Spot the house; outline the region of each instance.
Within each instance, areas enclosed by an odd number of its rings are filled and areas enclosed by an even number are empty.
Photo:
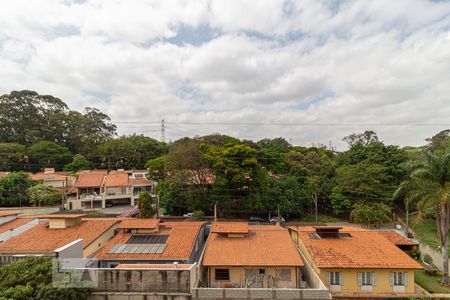
[[[269,225],[251,225],[241,222],[215,222],[212,226],[211,233],[206,247],[202,265],[207,268],[207,287],[246,288],[298,288],[302,277],[302,268],[304,264],[287,230],[279,226]]]
[[[411,255],[414,249],[418,249],[419,243],[416,241],[414,241],[405,237],[395,230],[383,230],[379,232],[399,248],[404,251],[410,255]]]
[[[31,217],[19,217],[17,213],[4,213],[0,215],[0,243],[4,242],[9,239],[19,234],[32,227],[38,223],[38,219]]]
[[[68,194],[70,190],[74,187],[77,180],[77,178],[71,175],[71,172],[55,172],[54,168],[45,168],[43,172],[39,172],[34,174],[30,174],[30,179],[36,181],[42,182],[43,184],[52,186],[56,188],[65,194]]]
[[[414,271],[423,267],[400,249],[381,232],[352,227],[317,226],[313,227],[294,226],[288,228],[292,238],[297,244],[300,250],[324,283],[328,286],[334,298],[363,297],[378,297],[387,298],[408,297],[414,295]]]
[[[84,209],[92,210],[109,206],[120,205],[135,206],[140,193],[144,191],[152,192],[156,183],[150,180],[145,177],[146,171],[122,170],[112,171],[108,173],[106,170],[96,170],[92,171],[86,171],[80,172],[78,180],[75,186],[77,190],[77,197],[69,199],[69,209],[73,210]]]
[[[128,265],[138,265],[142,264],[153,265],[172,265],[175,263],[181,265],[188,265],[197,262],[207,237],[207,233],[205,229],[205,222],[162,222],[158,219],[143,219],[129,218],[122,219],[118,228],[119,232],[110,242],[99,250],[95,257],[99,262],[99,267],[109,268],[113,268],[123,264]]]
[[[114,231],[119,224],[119,219],[109,218],[88,218],[84,219],[85,214],[51,214],[36,216],[44,222],[42,222],[0,244],[0,263],[6,263],[30,256],[53,256],[55,250],[79,239],[83,239],[83,257],[89,257],[96,253],[97,250],[109,242],[114,235]]]

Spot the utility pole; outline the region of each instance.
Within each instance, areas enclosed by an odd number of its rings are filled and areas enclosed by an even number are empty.
[[[164,142],[165,144],[165,121],[163,118],[161,121],[161,142]]]

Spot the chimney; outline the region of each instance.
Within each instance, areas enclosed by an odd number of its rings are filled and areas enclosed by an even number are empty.
[[[44,173],[47,174],[51,174],[55,173],[55,169],[53,168],[44,168]]]
[[[54,229],[60,229],[72,227],[78,225],[82,220],[82,218],[86,215],[84,214],[52,214],[48,215],[40,216],[40,218],[47,219],[49,220],[49,228]]]
[[[317,235],[318,235],[323,239],[338,239],[340,236],[339,232],[342,227],[328,226],[316,226],[312,228],[316,229],[315,230]]]

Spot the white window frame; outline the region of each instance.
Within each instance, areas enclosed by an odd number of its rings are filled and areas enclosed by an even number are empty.
[[[392,272],[392,278],[391,278],[393,287],[394,286],[407,286],[408,282],[408,277],[406,272]]]
[[[361,286],[374,286],[375,284],[375,273],[373,272],[359,272],[358,275],[358,284]]]
[[[341,286],[342,284],[342,272],[328,272],[328,281],[330,286]]]

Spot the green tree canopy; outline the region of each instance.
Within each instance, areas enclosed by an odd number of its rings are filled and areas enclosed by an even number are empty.
[[[152,198],[150,193],[148,192],[141,192],[139,196],[138,201],[139,217],[142,218],[151,218],[154,216],[155,212],[152,205]]]
[[[62,198],[61,192],[54,187],[49,185],[42,184],[38,184],[33,186],[28,189],[28,195],[31,203],[36,206],[47,205],[54,205],[60,203]]]
[[[383,203],[374,203],[370,204],[366,203],[356,203],[350,215],[351,220],[356,223],[361,223],[365,224],[370,228],[377,228],[381,227],[384,223],[391,222],[392,218],[391,208]]]
[[[52,263],[50,258],[44,257],[34,257],[20,260],[0,267],[0,299],[18,299],[22,300],[41,299],[47,299],[51,300],[64,299],[72,300],[81,299],[86,299],[90,293],[90,290],[83,288],[56,288],[52,286]]]
[[[77,154],[73,156],[72,161],[71,163],[67,164],[64,166],[64,170],[69,171],[76,172],[80,170],[90,170],[88,169],[92,168],[92,163],[88,160],[82,155],[81,154]]]
[[[27,151],[30,161],[33,165],[33,170],[37,170],[41,169],[45,167],[53,167],[56,169],[62,169],[62,166],[66,163],[72,158],[72,154],[67,148],[50,141],[40,141],[35,144],[29,147]]]
[[[132,168],[143,169],[148,160],[159,157],[165,153],[167,149],[166,145],[151,138],[146,136],[133,134],[134,135],[125,136],[125,135],[115,139],[111,139],[101,144],[97,148],[97,153],[100,158],[103,165],[109,169],[126,168],[124,169]]]
[[[29,205],[28,190],[35,182],[31,181],[28,174],[24,172],[12,172],[4,177],[0,178],[0,189],[1,193],[0,202],[0,206],[24,206]]]
[[[19,170],[23,169],[24,165],[24,156],[26,152],[26,147],[23,145],[15,143],[0,143],[0,171],[10,171]]]

